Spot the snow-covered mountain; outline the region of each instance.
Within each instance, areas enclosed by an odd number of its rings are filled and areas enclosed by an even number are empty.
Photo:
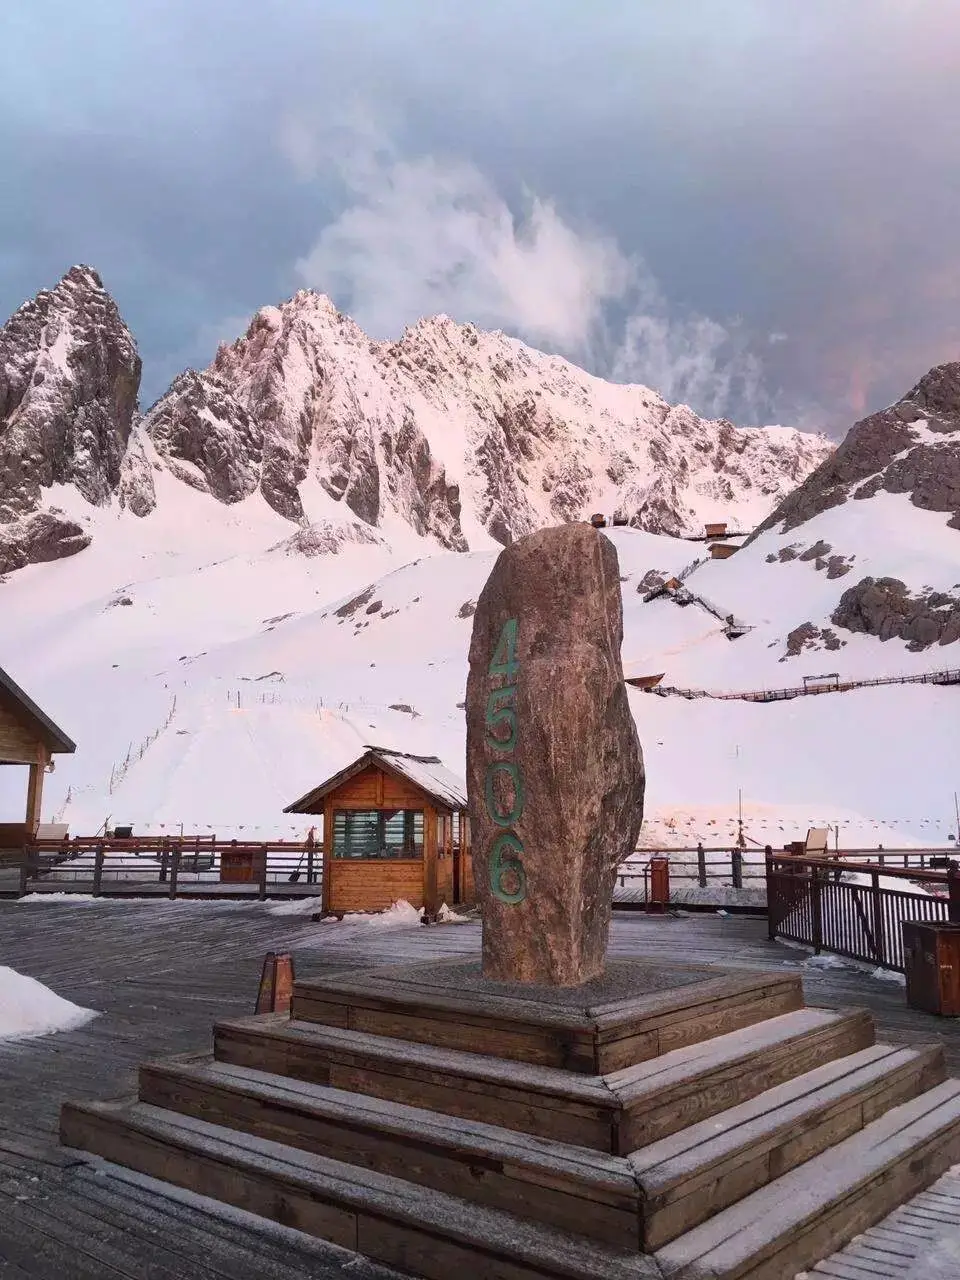
[[[691,435],[655,434],[687,411],[665,409],[660,426],[623,404],[663,405],[650,391],[610,386],[504,338],[435,320],[413,328],[394,346],[369,342],[321,298],[302,295],[265,314],[203,374],[185,374],[140,423],[108,414],[113,401],[83,387],[99,424],[84,435],[107,458],[111,439],[127,443],[101,488],[91,487],[87,450],[66,448],[56,468],[41,473],[36,442],[4,477],[8,527],[55,506],[90,541],[81,555],[23,566],[0,583],[1,662],[79,744],[46,783],[44,818],[65,818],[75,831],[97,829],[107,816],[145,828],[290,833],[283,805],[349,761],[366,742],[437,754],[463,772],[463,695],[473,607],[504,537],[527,527],[493,520],[483,440],[509,441],[498,493],[504,520],[556,520],[542,476],[579,443],[593,476],[583,510],[614,511],[632,480],[617,487],[603,470],[620,423],[644,465],[657,440],[687,466],[669,472],[688,513],[753,524],[769,512],[755,479],[731,482],[739,508],[697,489],[726,481],[713,467],[726,427],[690,419]],[[703,545],[638,527],[609,529],[620,558],[624,600],[624,663],[629,675],[664,673],[663,685],[716,692],[794,686],[825,670],[853,680],[960,667],[960,647],[945,598],[960,592],[957,364],[932,371],[896,406],[859,423],[836,453],[797,435],[824,460],[792,454],[803,475],[742,549],[728,560],[707,559]],[[808,826],[837,821],[848,839],[941,838],[952,822],[958,687],[905,685],[766,704],[630,694],[645,752],[651,832],[679,823],[687,839],[719,837],[742,792],[753,838],[780,844]],[[508,391],[486,360],[514,360],[513,385],[562,420],[550,454],[541,436],[504,428],[491,413]],[[873,589],[890,594],[890,579],[937,616],[935,624],[868,626]],[[0,818],[21,816],[23,783],[1,777]],[[686,603],[651,587],[685,571]],[[12,428],[26,419],[3,390],[7,454]],[[433,374],[412,357],[442,341]],[[398,464],[408,406],[410,446]],[[363,461],[366,439],[376,460],[376,477]],[[42,476],[27,493],[23,475]],[[757,461],[745,444],[739,462]]]
[[[228,505],[258,494],[273,511],[298,526],[340,521],[342,539],[415,536],[457,552],[502,544],[545,525],[601,512],[623,514],[636,527],[675,534],[700,532],[704,521],[717,518],[750,530],[834,449],[823,437],[781,427],[746,429],[700,418],[685,406],[671,406],[649,388],[611,384],[500,333],[487,333],[442,316],[420,321],[393,343],[372,341],[325,297],[303,290],[279,307],[263,307],[240,340],[221,347],[207,370],[184,372],[141,420],[134,417],[140,365],[133,339],[95,271],[76,266],[56,287],[21,307],[0,334],[0,572],[72,553],[97,535],[96,512],[74,507],[73,518],[51,508],[50,485],[72,486],[92,507],[113,507],[129,518],[148,519],[157,509],[157,475],[165,474]]]

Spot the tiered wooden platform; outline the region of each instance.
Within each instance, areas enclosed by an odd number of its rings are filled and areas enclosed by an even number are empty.
[[[868,1013],[804,1008],[799,977],[614,960],[601,983],[552,992],[485,982],[476,961],[456,959],[297,983],[291,1017],[272,1015],[219,1022],[211,1054],[143,1066],[138,1098],[114,1103],[69,1103],[61,1114],[62,1142],[292,1226],[431,1280],[459,1274],[480,1280],[695,1280],[791,1280],[960,1161],[960,1081],[947,1080],[940,1046],[912,1049],[877,1045]]]

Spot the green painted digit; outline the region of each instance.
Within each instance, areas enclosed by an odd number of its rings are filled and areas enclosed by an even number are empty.
[[[524,803],[524,791],[518,765],[514,762],[490,762],[487,768],[485,780],[485,795],[487,814],[496,825],[503,827],[511,827],[518,821],[523,811]],[[514,794],[513,803],[510,813],[501,813],[497,807],[494,782],[497,772],[506,773],[512,782]]]
[[[518,632],[518,622],[516,618],[511,618],[504,623],[500,636],[489,666],[488,671],[489,676],[503,675],[510,679],[514,677],[520,665],[516,655],[516,651]]]
[[[487,698],[485,724],[488,731],[485,738],[486,745],[492,749],[508,753],[515,749],[517,741],[517,716],[515,702],[518,687],[514,684],[490,691]],[[506,725],[507,737],[498,737],[496,731]]]
[[[517,904],[526,898],[526,875],[521,858],[523,847],[517,836],[510,832],[503,832],[496,839],[491,849],[490,862],[490,888],[495,897],[506,904]]]

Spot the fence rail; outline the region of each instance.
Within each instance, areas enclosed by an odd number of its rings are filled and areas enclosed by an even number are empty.
[[[754,702],[768,702],[788,700],[801,696],[813,696],[848,691],[853,689],[901,684],[931,684],[941,686],[960,684],[960,669],[947,669],[936,671],[867,679],[844,681],[829,684],[771,689],[727,692],[659,685],[642,691],[662,697],[682,697],[686,699],[739,700]]]
[[[231,897],[314,896],[320,893],[322,853],[315,840],[250,842],[195,836],[191,837],[77,837],[61,840],[37,840],[26,846],[19,867],[19,893],[84,892],[97,896]]]
[[[881,868],[874,862],[841,861],[834,858],[808,858],[794,854],[774,854],[768,847],[765,862],[770,939],[780,937],[811,946],[816,953],[826,951],[900,972],[905,972],[901,927],[904,921],[960,921],[960,875],[955,870],[935,871],[922,868]],[[841,878],[850,872],[869,878],[865,884]]]

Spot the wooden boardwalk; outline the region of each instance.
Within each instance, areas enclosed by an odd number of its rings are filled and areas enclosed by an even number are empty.
[[[103,1015],[78,1030],[23,1042],[0,1042],[0,1280],[82,1280],[121,1277],[131,1280],[304,1280],[308,1277],[383,1280],[393,1274],[335,1248],[227,1210],[118,1171],[77,1163],[57,1145],[57,1117],[63,1099],[112,1098],[135,1091],[136,1067],[145,1060],[208,1047],[214,1019],[252,1012],[263,954],[273,948],[293,951],[299,976],[478,951],[480,930],[476,924],[388,929],[361,924],[313,924],[305,917],[271,914],[270,904],[217,902],[0,903],[0,961]],[[750,969],[792,969],[804,964],[805,954],[767,941],[765,920],[739,916],[652,917],[624,912],[613,921],[612,953]],[[906,1009],[903,987],[851,968],[803,969],[807,1000],[816,1005],[869,1007],[882,1038],[898,1043],[943,1040],[952,1072],[960,1077],[960,1026]],[[913,1280],[913,1272],[900,1268],[899,1280]],[[862,1275],[840,1270],[828,1276]]]

